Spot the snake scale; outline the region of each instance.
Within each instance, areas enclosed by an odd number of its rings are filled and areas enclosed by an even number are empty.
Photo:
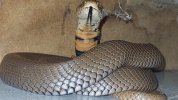
[[[157,87],[158,83],[156,78],[152,71],[147,68],[158,68],[163,66],[163,57],[160,52],[157,48],[150,44],[139,44],[118,40],[114,40],[99,44],[99,45],[78,57],[71,59],[65,57],[61,57],[49,56],[41,54],[21,53],[15,53],[7,54],[4,58],[2,62],[0,72],[1,78],[5,83],[18,88],[28,91],[41,94],[50,95],[59,95],[70,94],[76,92],[79,94],[95,96],[106,95],[118,92],[125,91],[132,91],[149,92],[154,91]],[[153,96],[154,98],[159,97],[165,98],[165,96],[160,94],[155,93]],[[133,93],[127,93],[127,92],[121,95],[130,95]],[[156,99],[158,100],[163,100],[165,99]],[[144,100],[150,100],[150,99],[143,99]],[[118,93],[114,95],[119,95]],[[138,98],[134,100],[139,100]],[[151,99],[152,100],[157,100],[155,99]]]
[[[75,93],[84,95],[95,96],[107,95],[112,94],[113,96],[122,100],[165,100],[167,99],[166,95],[156,91],[158,84],[157,78],[154,74],[151,69],[159,70],[163,68],[164,64],[164,60],[163,56],[159,50],[154,46],[150,44],[133,43],[121,40],[112,40],[99,44],[85,53],[77,57],[71,58],[66,57],[43,54],[31,53],[12,53],[8,54],[4,57],[0,66],[0,76],[2,81],[7,84],[14,87],[31,92],[40,94],[49,95],[63,95]]]

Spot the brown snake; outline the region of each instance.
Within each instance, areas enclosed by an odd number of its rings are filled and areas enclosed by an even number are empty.
[[[158,83],[156,78],[154,74],[151,70],[151,68],[160,70],[164,65],[164,59],[160,51],[156,47],[151,44],[132,43],[120,40],[114,40],[110,41],[104,42],[95,47],[78,57],[73,58],[73,59],[65,57],[44,54],[26,53],[12,53],[8,54],[4,57],[2,62],[0,66],[0,76],[3,82],[9,85],[17,88],[35,93],[49,95],[62,95],[75,93],[80,94],[93,96],[97,96],[113,94],[114,97],[118,97],[122,100],[166,100],[166,96],[164,94],[154,91],[157,89]]]

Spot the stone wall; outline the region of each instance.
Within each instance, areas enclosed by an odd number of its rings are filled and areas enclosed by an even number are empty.
[[[4,55],[11,52],[33,52],[53,54],[58,55],[71,56],[75,54],[74,51],[75,30],[77,26],[76,9],[79,4],[82,0],[0,0],[0,58],[0,62]],[[173,1],[171,0],[152,0],[147,1],[143,0],[129,0],[125,1],[120,1],[123,5],[124,9],[127,9],[133,16],[133,22],[129,23],[126,23],[117,18],[113,16],[108,17],[102,28],[102,42],[107,40],[120,39],[129,41],[134,42],[142,42],[146,43],[148,42],[152,43],[158,47],[161,51],[165,57],[167,66],[166,67],[167,70],[171,70],[178,69],[178,45],[177,47],[178,39],[178,10],[177,3],[178,5],[178,0]],[[112,11],[113,9],[117,8],[117,0],[100,0],[105,8]]]

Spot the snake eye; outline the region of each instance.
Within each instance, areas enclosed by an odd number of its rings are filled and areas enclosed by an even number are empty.
[[[96,27],[94,31],[97,32],[100,30],[97,28]]]

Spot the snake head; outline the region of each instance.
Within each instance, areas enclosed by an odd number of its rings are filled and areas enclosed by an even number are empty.
[[[103,8],[103,7],[99,1],[97,0],[85,0],[79,5],[79,9],[82,8],[89,8],[90,6],[97,10],[102,10]]]
[[[100,22],[103,18],[102,11],[103,8],[99,1],[95,0],[85,0],[79,5],[78,12],[78,27],[80,30],[89,31],[94,31],[98,29]]]

